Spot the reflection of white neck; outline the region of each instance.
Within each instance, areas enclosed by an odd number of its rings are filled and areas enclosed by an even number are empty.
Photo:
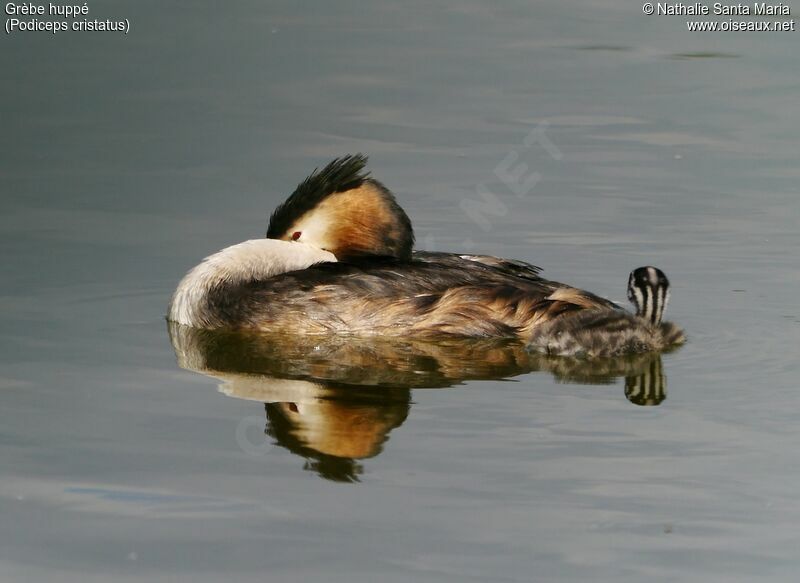
[[[334,395],[337,391],[320,383],[296,379],[282,379],[266,375],[246,374],[212,371],[198,371],[202,373],[222,381],[218,386],[219,392],[229,397],[265,403],[280,402],[308,403],[317,401]]]
[[[168,319],[184,325],[203,328],[209,327],[214,315],[207,313],[206,300],[210,291],[217,286],[231,286],[251,281],[262,280],[282,273],[303,269],[320,262],[335,262],[336,258],[332,253],[304,243],[269,239],[258,239],[243,242],[226,248],[206,258],[189,272],[180,282],[172,298],[168,312]]]

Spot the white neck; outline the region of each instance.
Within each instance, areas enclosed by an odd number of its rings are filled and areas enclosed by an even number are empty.
[[[336,258],[332,253],[304,243],[269,239],[258,239],[243,242],[226,248],[206,258],[182,279],[173,295],[168,311],[168,319],[184,325],[202,328],[214,328],[214,315],[207,312],[206,300],[210,291],[220,285],[236,285],[250,281],[261,280],[291,271],[303,269],[320,262],[336,262]]]

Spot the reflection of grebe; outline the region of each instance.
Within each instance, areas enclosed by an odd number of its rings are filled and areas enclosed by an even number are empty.
[[[358,399],[337,398],[309,399],[297,402],[265,403],[265,411],[267,423],[265,433],[276,439],[276,443],[307,459],[306,469],[315,471],[322,477],[336,481],[358,481],[357,475],[363,472],[361,464],[356,461],[371,458],[380,454],[391,430],[401,425],[407,417],[410,406],[410,391],[406,390],[404,400],[388,398]]]
[[[401,426],[412,408],[411,389],[454,387],[471,380],[507,379],[534,371],[550,371],[558,381],[573,384],[610,385],[625,377],[625,397],[635,405],[656,406],[666,398],[666,378],[661,365],[661,355],[653,352],[608,358],[573,358],[529,352],[520,340],[498,339],[450,338],[431,340],[396,338],[359,338],[330,335],[324,337],[294,334],[200,329],[169,323],[168,331],[180,367],[218,379],[220,392],[226,396],[265,404],[266,432],[280,446],[305,459],[304,467],[329,480],[357,482],[364,461],[380,454],[393,431]],[[245,452],[263,452],[262,441],[251,442],[245,428],[254,427],[253,417],[246,417],[237,430],[237,440]]]
[[[313,172],[272,215],[266,239],[249,241],[225,249],[209,257],[183,277],[171,301],[168,319],[192,327],[212,329],[286,330],[303,334],[344,334],[360,336],[462,337],[515,337],[529,343],[533,350],[550,354],[598,356],[657,351],[685,341],[681,329],[661,320],[669,295],[668,279],[655,267],[638,268],[630,276],[628,293],[637,310],[635,315],[594,294],[541,278],[537,267],[521,262],[483,256],[422,252],[412,253],[413,233],[409,219],[387,188],[364,172],[366,158],[358,154],[335,160],[322,170]]]

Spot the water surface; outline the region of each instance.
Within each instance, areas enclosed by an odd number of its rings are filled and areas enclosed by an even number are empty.
[[[216,581],[224,577],[244,581],[491,581],[793,580],[798,567],[800,446],[797,347],[800,340],[798,204],[800,95],[792,33],[688,33],[679,17],[643,17],[640,8],[616,1],[488,5],[479,3],[243,2],[225,8],[202,0],[188,8],[153,2],[92,4],[93,15],[128,17],[131,34],[5,35],[0,53],[2,136],[0,140],[0,244],[3,256],[0,397],[0,577],[5,581]],[[666,394],[642,405],[631,400],[624,370],[593,377],[520,364],[503,348],[495,371],[453,370],[450,353],[412,347],[402,381],[383,382],[391,366],[358,366],[373,387],[353,395],[339,369],[306,370],[308,358],[288,361],[279,384],[259,378],[233,384],[179,367],[163,317],[169,295],[183,272],[205,255],[234,242],[263,235],[269,213],[312,168],[356,150],[370,154],[373,173],[394,190],[414,222],[420,247],[515,257],[544,267],[545,274],[622,302],[629,269],[651,263],[667,271],[674,285],[668,316],[685,326],[691,342],[647,372],[666,376]],[[500,176],[522,162],[528,182],[512,189]],[[304,426],[291,421],[301,411],[320,422]],[[348,443],[340,439],[348,426],[361,428]]]

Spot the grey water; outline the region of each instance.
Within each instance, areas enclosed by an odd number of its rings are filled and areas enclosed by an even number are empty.
[[[0,578],[4,581],[607,581],[792,581],[800,567],[800,443],[798,374],[800,254],[798,33],[688,33],[684,17],[644,16],[640,5],[609,0],[542,2],[239,2],[201,2],[89,2],[91,18],[129,18],[130,33],[16,33],[0,38],[0,258]],[[681,349],[630,369],[580,371],[578,363],[521,363],[513,347],[406,346],[396,349],[308,346],[286,340],[252,346],[188,339],[168,329],[163,315],[171,292],[184,272],[206,255],[232,243],[264,235],[269,214],[313,168],[354,151],[369,154],[372,173],[394,191],[414,222],[419,248],[491,254],[533,262],[549,276],[624,303],[627,273],[638,265],[655,264],[669,274],[674,290],[667,317],[684,326],[690,341]],[[633,381],[643,370],[659,394],[638,398]]]

